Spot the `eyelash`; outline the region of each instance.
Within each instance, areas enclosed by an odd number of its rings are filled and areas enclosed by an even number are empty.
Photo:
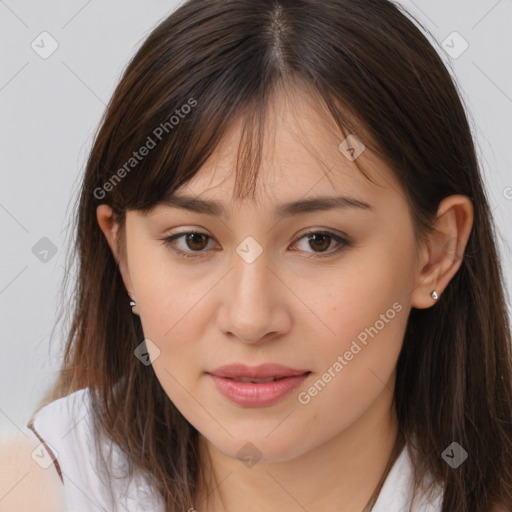
[[[197,231],[188,231],[186,232],[178,233],[168,237],[160,238],[164,246],[168,247],[179,256],[185,258],[199,258],[204,257],[201,253],[205,253],[205,250],[195,251],[186,251],[176,248],[173,242],[178,239],[187,235],[203,235],[211,239],[213,238],[205,233]],[[340,252],[346,247],[352,246],[351,242],[345,238],[331,232],[318,230],[319,231],[310,231],[304,234],[295,241],[298,241],[310,235],[325,235],[342,245],[336,249],[327,252],[315,253],[311,256],[306,256],[310,258],[322,258],[332,256]]]

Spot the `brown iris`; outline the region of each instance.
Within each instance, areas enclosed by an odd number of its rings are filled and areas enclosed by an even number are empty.
[[[319,249],[318,247],[315,248],[312,244],[312,241],[314,245],[318,242],[317,239],[323,239],[324,243],[320,244],[321,245],[320,252],[322,252],[328,248],[330,244],[331,238],[329,235],[318,233],[320,234],[313,234],[308,236],[308,240],[310,245],[313,249]],[[326,241],[327,243],[324,242]]]

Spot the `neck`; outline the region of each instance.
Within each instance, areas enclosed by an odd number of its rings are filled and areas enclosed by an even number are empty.
[[[251,467],[247,467],[239,461],[224,454],[200,434],[199,443],[203,472],[210,477],[209,490],[204,484],[204,480],[200,479],[195,505],[196,512],[232,512],[241,510],[245,512],[277,510],[284,512],[295,512],[301,508],[305,510],[322,510],[326,512],[361,512],[371,508],[392,464],[398,455],[398,422],[390,388],[386,386],[374,402],[351,426],[328,441],[296,458],[274,462],[258,463]]]

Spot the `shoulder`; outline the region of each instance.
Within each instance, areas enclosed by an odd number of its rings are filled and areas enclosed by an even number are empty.
[[[67,501],[72,510],[89,510],[92,501],[98,510],[117,510],[117,504],[121,503],[121,507],[132,512],[141,512],[147,510],[160,510],[158,498],[154,493],[148,480],[142,475],[135,474],[133,478],[129,478],[127,474],[130,463],[129,458],[108,436],[104,437],[103,433],[97,433],[94,427],[94,415],[89,388],[84,388],[48,404],[35,413],[28,425],[40,439],[44,441],[54,456],[55,473],[61,474]],[[96,438],[101,434],[101,439]]]
[[[93,502],[99,510],[103,508],[109,509],[109,504],[104,483],[106,479],[100,470],[96,439],[93,424],[93,417],[90,399],[90,392],[88,388],[84,388],[49,403],[34,413],[27,426],[45,449],[45,453],[49,454],[48,467],[61,481],[68,505],[74,510],[84,510]]]
[[[76,442],[76,438],[83,439],[83,435],[91,431],[91,427],[92,411],[90,401],[90,393],[88,388],[84,388],[49,403],[35,412],[26,426],[34,432],[38,438],[43,438],[48,442],[54,441],[57,445],[68,444]]]
[[[61,460],[69,460],[71,455],[80,450],[81,446],[88,444],[92,441],[92,431],[90,422],[91,414],[89,390],[84,388],[47,404],[36,412],[27,424],[27,428],[36,436],[53,458],[53,463],[62,481]]]
[[[56,415],[61,419],[74,419],[77,413],[82,412],[89,412],[90,408],[90,392],[89,388],[83,388],[53,401],[51,401],[36,411],[32,416],[32,420],[44,418],[51,416],[55,417]]]
[[[41,512],[62,512],[66,510],[65,497],[62,483],[56,471],[48,467],[51,462],[51,456],[41,444],[39,440],[31,431],[27,431],[0,443],[0,496],[3,496],[1,510],[7,512],[17,512],[37,510]]]

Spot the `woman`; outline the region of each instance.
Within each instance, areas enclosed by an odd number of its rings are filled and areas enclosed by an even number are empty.
[[[60,380],[30,422],[62,480],[67,503],[74,508],[183,511],[281,510],[372,511],[400,510],[465,512],[511,510],[511,341],[492,221],[464,108],[448,71],[427,39],[397,6],[385,0],[265,1],[189,0],[154,29],[128,66],[108,106],[87,163],[76,221],[76,243],[80,265],[73,320]]]

